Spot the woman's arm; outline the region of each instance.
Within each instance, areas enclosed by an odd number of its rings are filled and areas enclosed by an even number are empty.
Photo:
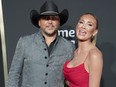
[[[100,84],[102,72],[103,64],[103,60],[102,53],[98,50],[93,50],[90,52],[89,65],[89,87],[100,87]]]
[[[65,80],[65,87],[69,87],[69,81]]]

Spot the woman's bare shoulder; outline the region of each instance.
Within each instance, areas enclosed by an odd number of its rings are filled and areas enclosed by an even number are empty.
[[[102,62],[103,58],[102,52],[96,47],[95,47],[91,49],[89,53],[89,58],[91,62]]]
[[[98,57],[102,57],[102,53],[97,47],[93,47],[95,48],[90,49],[89,53],[90,57],[96,57],[94,58]]]

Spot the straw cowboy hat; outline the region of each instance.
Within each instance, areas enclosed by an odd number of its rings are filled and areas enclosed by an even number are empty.
[[[62,26],[65,22],[66,24],[66,22],[68,19],[69,13],[68,15],[68,11],[69,10],[65,9],[61,12],[59,14],[58,8],[54,2],[52,1],[47,1],[41,6],[40,11],[39,13],[37,10],[32,10],[30,13],[30,18],[33,25],[39,28],[38,21],[42,15],[51,15],[49,16],[54,15],[59,15],[60,19],[60,26]]]

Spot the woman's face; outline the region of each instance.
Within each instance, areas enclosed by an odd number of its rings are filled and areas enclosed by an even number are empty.
[[[97,25],[97,21],[96,20],[93,16],[89,14],[84,14],[86,15],[81,16],[79,21],[78,22],[76,26],[76,35],[78,39],[78,40],[85,41],[91,41],[92,37],[96,35],[98,30],[96,29]]]

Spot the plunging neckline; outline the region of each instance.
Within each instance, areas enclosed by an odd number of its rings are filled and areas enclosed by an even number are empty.
[[[89,74],[89,73],[85,68],[85,67],[84,63],[82,63],[74,67],[67,67],[67,66],[70,61],[69,59],[67,62],[66,60],[66,64],[65,62],[64,66],[67,70],[71,71],[75,70],[74,71],[78,69],[83,69]],[[82,68],[82,67],[83,67],[84,68]]]
[[[82,63],[74,67],[69,67],[67,66],[70,61],[69,59],[66,63],[65,67],[66,65],[66,69],[67,68],[71,69],[79,67],[85,64],[83,63]]]

